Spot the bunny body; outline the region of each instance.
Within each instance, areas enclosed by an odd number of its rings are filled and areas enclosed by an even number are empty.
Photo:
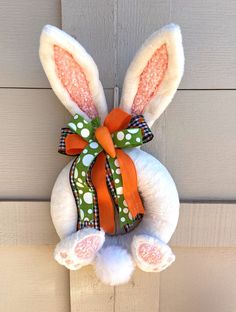
[[[72,162],[63,169],[56,180],[51,197],[51,215],[57,232],[61,240],[57,246],[54,255],[56,260],[61,264],[72,270],[78,269],[85,265],[94,264],[98,277],[105,283],[112,285],[128,282],[136,264],[142,271],[159,272],[166,268],[174,261],[175,257],[167,244],[175,230],[179,214],[179,199],[175,184],[167,170],[156,158],[137,148],[123,150],[132,158],[136,168],[138,183],[138,189],[142,198],[145,209],[145,213],[143,219],[134,230],[123,235],[112,236],[105,234],[103,230],[98,230],[91,228],[85,228],[77,231],[78,211],[69,180],[69,174]],[[183,73],[183,54],[180,31],[177,25],[170,25],[151,36],[141,49],[130,66],[125,79],[121,103],[121,108],[130,113],[139,113],[141,109],[150,126],[159,117],[171,100],[177,88]],[[82,47],[76,43],[77,51],[69,45],[75,45],[74,39],[52,26],[46,26],[42,33],[40,54],[42,63],[52,86],[55,92],[72,114],[78,113],[89,120],[85,109],[75,105],[75,96],[71,95],[70,90],[66,92],[56,76],[55,64],[48,60],[48,52],[45,48],[57,44],[70,51],[74,57],[75,52],[81,52],[82,58],[77,60],[84,70],[92,96],[96,105],[92,112],[98,112],[103,121],[106,114],[106,105],[103,91],[94,65]],[[165,72],[165,76],[157,79],[155,90],[150,93],[140,92],[146,73],[152,70],[152,57],[156,50],[159,54],[156,60],[160,59],[159,76]],[[160,54],[167,44],[168,58]],[[167,58],[168,65],[164,64]],[[146,100],[146,108],[143,107]],[[156,92],[155,96],[151,95]],[[142,97],[146,97],[143,101]]]
[[[128,254],[131,254],[137,265],[142,269],[146,271],[160,271],[171,264],[174,260],[174,256],[169,248],[163,248],[166,255],[161,262],[153,266],[140,260],[137,254],[137,249],[136,245],[140,242],[152,243],[156,240],[158,246],[168,247],[167,244],[175,230],[177,224],[179,212],[179,202],[177,190],[174,182],[167,170],[159,161],[147,153],[137,148],[130,150],[126,150],[127,154],[131,157],[135,164],[137,170],[138,180],[138,187],[141,192],[146,210],[141,223],[132,231],[124,235],[114,236],[107,235],[105,240],[103,235],[96,230],[88,229],[78,231],[81,236],[77,234],[75,236],[77,225],[77,209],[69,181],[68,177],[71,163],[66,166],[59,175],[52,191],[51,204],[51,213],[58,235],[62,240],[55,252],[55,257],[59,263],[63,264],[70,269],[78,269],[78,265],[81,266],[93,263],[98,266],[104,265],[104,272],[101,267],[97,267],[97,272],[102,272],[99,277],[104,281],[109,283],[116,283],[111,275],[108,281],[108,273],[101,258],[103,256],[108,264],[107,254],[102,252],[109,246],[118,246],[126,251],[123,257],[128,258],[124,263],[126,269],[126,264],[130,262]],[[94,234],[99,236],[100,240],[99,248],[92,253],[91,257],[84,262],[81,258],[75,256],[75,247],[86,236],[93,236]],[[61,252],[66,252],[69,260],[73,263],[66,263],[64,258],[60,256]],[[96,252],[100,252],[99,263],[96,262]],[[132,267],[128,274],[124,279],[128,280],[133,269]],[[122,274],[122,269],[118,261],[119,274]],[[118,254],[122,251],[118,250]],[[82,233],[85,232],[85,236]]]
[[[132,232],[125,234],[126,242],[129,236],[131,236],[138,231],[146,233],[149,231],[166,243],[169,241],[176,228],[179,214],[179,199],[175,184],[166,168],[155,158],[149,154],[137,148],[130,150],[127,149],[126,152],[132,159],[136,165],[138,178],[138,187],[142,194],[145,203],[146,211],[143,222],[136,228]],[[78,214],[77,209],[68,176],[72,164],[72,160],[60,173],[54,185],[51,197],[51,213],[57,233],[61,239],[67,237],[76,231]],[[147,229],[145,231],[145,218],[150,218],[155,222],[147,225]],[[119,236],[109,237],[109,240],[119,240]],[[159,215],[162,215],[162,220],[158,219]],[[166,229],[163,231],[163,225]]]

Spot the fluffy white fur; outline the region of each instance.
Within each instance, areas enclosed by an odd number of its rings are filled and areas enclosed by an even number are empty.
[[[149,60],[157,49],[164,43],[167,45],[168,57],[168,68],[156,96],[152,99],[145,110],[144,115],[150,126],[154,123],[154,122],[163,112],[171,101],[178,87],[182,77],[184,69],[184,57],[180,27],[174,24],[169,24],[153,34],[146,40],[141,48],[136,54],[127,71],[123,86],[121,100],[121,108],[130,113],[133,102],[138,89],[139,78]]]
[[[103,282],[113,285],[123,283],[128,281],[133,271],[133,260],[140,269],[147,271],[161,271],[174,261],[174,256],[167,244],[175,230],[177,224],[179,212],[179,199],[175,184],[167,170],[158,160],[140,149],[136,148],[125,150],[134,162],[136,167],[138,180],[138,188],[144,202],[145,214],[141,223],[131,232],[124,235],[114,236],[105,235],[105,242],[95,258],[90,258],[90,263],[95,263],[97,275]],[[129,112],[137,90],[138,78],[146,64],[156,49],[163,43],[167,44],[169,59],[168,70],[157,96],[146,108],[145,115],[151,125],[159,117],[171,100],[178,86],[183,72],[184,59],[179,26],[169,25],[151,36],[138,53],[127,72],[121,103],[123,109]],[[61,171],[53,188],[51,200],[51,215],[58,234],[62,240],[58,245],[58,250],[62,250],[64,245],[74,246],[72,242],[77,241],[81,231],[76,232],[77,210],[74,198],[69,181],[70,163]],[[98,78],[97,70],[94,69],[95,64],[82,47],[71,38],[55,28],[47,25],[41,37],[41,58],[50,80],[52,87],[63,103],[70,110],[72,114],[76,112],[81,114],[70,101],[54,75],[55,71],[47,55],[53,43],[56,43],[69,51],[77,61],[81,63],[81,57],[76,54],[81,51],[84,58],[84,65],[89,67],[87,74],[90,80],[97,86],[102,86],[97,82]],[[142,261],[137,252],[140,241],[158,246],[162,253],[162,261],[156,268]],[[105,102],[101,101],[96,103],[102,107]],[[103,117],[104,109],[100,109],[99,112]]]
[[[143,271],[150,272],[160,272],[166,268],[175,261],[175,256],[172,252],[171,248],[169,246],[158,239],[152,236],[148,235],[136,235],[138,236],[134,236],[131,247],[132,247],[132,254],[134,259],[136,263]],[[152,264],[145,262],[137,251],[142,243],[147,243],[148,241],[149,245],[154,246],[160,251],[162,257],[158,263],[156,264]]]
[[[57,96],[72,115],[77,113],[84,117],[85,119],[90,120],[88,116],[84,113],[72,99],[58,78],[56,72],[54,57],[53,45],[57,45],[69,52],[82,68],[88,82],[90,91],[97,108],[100,117],[103,120],[107,114],[107,106],[103,88],[99,79],[99,75],[97,67],[93,59],[77,41],[66,33],[55,27],[50,25],[45,25],[42,31],[40,39],[40,46],[39,53],[41,62],[45,72],[52,87]]]
[[[107,236],[106,241],[117,242],[123,246],[128,247],[134,235],[141,234],[147,234],[154,235],[167,244],[176,228],[179,214],[179,199],[175,184],[167,170],[158,160],[149,154],[137,148],[132,149],[126,149],[125,152],[131,157],[135,164],[138,178],[138,188],[144,202],[145,214],[143,219],[139,226],[129,233],[115,237]],[[71,162],[60,172],[53,189],[51,199],[51,213],[54,225],[61,239],[70,235],[76,231],[77,211],[71,187],[69,181],[69,174]]]
[[[58,235],[61,239],[65,238],[70,235],[76,231],[78,216],[78,212],[75,200],[72,191],[69,179],[69,175],[73,160],[61,171],[54,185],[51,195],[51,215],[56,231]]]
[[[57,245],[54,252],[54,257],[56,261],[62,265],[66,266],[67,268],[72,270],[76,270],[80,268],[93,262],[97,252],[102,246],[105,240],[105,234],[103,230],[99,231],[95,229],[91,228],[85,228],[70,235],[60,241]],[[99,243],[98,246],[94,252],[89,258],[84,258],[82,259],[77,256],[75,250],[76,245],[84,239],[90,237],[94,237],[95,235],[99,239]],[[63,256],[63,254],[66,254],[67,256]],[[68,259],[70,261],[67,263]]]
[[[108,246],[118,246],[133,254],[134,260],[139,268],[145,271],[157,271],[161,268],[172,263],[167,261],[168,258],[164,256],[158,268],[149,267],[141,261],[137,261],[136,248],[136,243],[134,243],[134,238],[137,240],[139,236],[143,241],[143,235],[151,238],[158,239],[162,247],[166,244],[167,249],[161,249],[166,252],[166,250],[171,251],[167,244],[175,230],[178,221],[179,211],[179,199],[175,184],[167,170],[158,160],[149,154],[137,148],[132,149],[126,149],[126,153],[131,157],[135,164],[137,172],[138,182],[138,188],[144,202],[145,214],[141,223],[131,232],[124,235],[114,236],[106,235],[104,246],[102,250]],[[69,180],[70,162],[61,172],[58,177],[52,192],[52,198],[57,199],[51,202],[51,207],[53,222],[61,238],[76,232],[77,209],[75,205],[70,205],[71,197],[74,200]],[[101,258],[104,254],[100,253],[100,263],[102,262]],[[71,216],[71,222],[69,222],[68,216]]]
[[[117,246],[111,246],[102,249],[97,255],[96,259],[95,268],[97,277],[104,283],[112,286],[117,285],[123,284],[128,282],[134,270],[134,265],[131,257],[129,253],[124,249]]]

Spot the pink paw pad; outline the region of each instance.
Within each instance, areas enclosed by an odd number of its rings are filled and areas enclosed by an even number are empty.
[[[73,264],[73,261],[69,259],[64,262],[68,265]]]
[[[78,258],[83,258],[83,259],[92,257],[98,249],[99,247],[100,242],[100,238],[97,236],[94,235],[92,236],[87,237],[79,242],[75,247],[75,253]]]
[[[67,259],[67,255],[68,256],[66,252],[60,252],[60,256],[65,259],[66,257]]]
[[[160,263],[162,259],[162,255],[161,252],[157,246],[146,243],[142,243],[139,247],[138,249],[138,253],[140,257],[141,258],[146,262],[149,264],[156,265]]]

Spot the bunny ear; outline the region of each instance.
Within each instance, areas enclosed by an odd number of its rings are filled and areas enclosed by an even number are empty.
[[[181,33],[179,26],[171,24],[164,27],[150,36],[138,52],[129,67],[125,77],[121,99],[121,108],[126,111],[133,114],[144,114],[146,119],[150,126],[162,113],[166,108],[172,99],[177,89],[182,77],[184,68],[184,57]]]
[[[99,79],[99,75],[97,67],[92,58],[76,40],[59,29],[50,25],[46,25],[43,29],[41,34],[39,54],[41,62],[53,90],[64,105],[70,112],[73,115],[77,113],[81,115],[88,120],[92,119],[98,116],[103,120],[107,114],[107,106],[102,85]]]

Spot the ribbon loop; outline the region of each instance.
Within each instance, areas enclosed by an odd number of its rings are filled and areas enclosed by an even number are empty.
[[[129,114],[118,108],[115,108],[108,114],[104,121],[104,126],[105,126],[109,129],[110,133],[115,133],[113,132],[118,131],[127,128],[132,116]]]
[[[73,131],[87,141],[87,142],[94,137],[94,127],[91,121],[90,123],[81,116],[77,114],[75,115],[74,115],[72,119],[68,125],[72,131]]]
[[[112,135],[114,144],[115,144],[115,147],[121,148],[136,147],[142,145],[142,133],[141,129],[137,128],[130,128],[132,129],[127,129],[116,132]]]
[[[76,134],[70,134],[65,138],[65,142],[66,154],[69,155],[76,155],[80,154],[87,145],[88,144],[83,138]]]

